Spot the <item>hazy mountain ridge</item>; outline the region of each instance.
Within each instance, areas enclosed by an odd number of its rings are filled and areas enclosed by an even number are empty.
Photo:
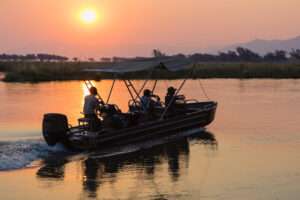
[[[269,40],[257,39],[249,42],[231,45],[222,49],[221,51],[224,51],[233,50],[240,46],[246,48],[247,48],[260,54],[264,54],[277,50],[281,50],[290,51],[293,49],[300,49],[300,36],[297,36],[297,37],[289,39],[283,40]]]

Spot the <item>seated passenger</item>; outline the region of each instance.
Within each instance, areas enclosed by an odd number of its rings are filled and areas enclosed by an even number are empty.
[[[157,106],[161,106],[160,100],[159,96],[152,94],[152,93],[149,89],[145,89],[144,91],[144,95],[141,98],[141,102],[142,110],[146,112],[153,110],[153,108]],[[155,99],[155,100],[153,99],[154,97]]]
[[[100,107],[100,104],[103,104],[103,102],[99,101],[97,97],[96,96],[98,93],[96,88],[95,87],[91,87],[89,90],[90,94],[84,97],[84,103],[83,112],[86,119],[87,117],[90,121],[89,125],[91,130],[93,131],[97,131],[100,128],[101,124],[101,120],[98,118],[97,113]]]
[[[176,95],[175,97],[176,90],[177,89],[173,87],[169,87],[167,91],[167,93],[165,97],[165,105],[168,106],[171,102],[170,108],[173,109],[171,108],[175,105],[176,101],[181,100],[185,100],[185,97],[182,95]]]

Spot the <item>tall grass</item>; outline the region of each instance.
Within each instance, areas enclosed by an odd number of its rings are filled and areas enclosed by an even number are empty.
[[[140,79],[151,78],[154,79],[169,79],[192,78],[300,78],[300,64],[294,63],[201,63],[195,65],[194,68],[190,68],[186,70],[176,71],[159,70],[154,72],[151,77],[149,77],[149,71],[129,72],[117,76],[117,78]],[[13,62],[11,63],[0,63],[0,71],[5,71],[6,75],[3,81],[12,82],[38,82],[45,81],[68,80],[101,79],[108,79],[115,78],[115,74],[109,73],[105,73],[83,72],[82,70],[86,68],[92,68],[105,65],[103,63],[91,62],[64,62],[58,63],[48,62]]]
[[[45,81],[68,80],[78,80],[88,78],[85,73],[81,72],[83,68],[99,66],[99,63],[81,62],[56,62],[58,63],[52,62],[14,62],[12,63],[7,63],[3,65],[6,67],[2,68],[7,73],[3,81],[12,82],[38,82]]]

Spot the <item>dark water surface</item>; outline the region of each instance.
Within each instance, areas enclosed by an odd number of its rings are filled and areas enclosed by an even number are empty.
[[[71,123],[75,123],[80,114],[85,90],[82,82],[60,82],[33,84],[11,84],[0,82],[0,198],[5,200],[22,199],[196,199],[299,199],[300,191],[300,80],[252,80],[212,79],[201,81],[210,99],[218,101],[219,105],[215,122],[209,126],[206,133],[200,134],[136,153],[122,154],[131,151],[132,147],[122,149],[117,157],[103,159],[100,152],[91,154],[83,153],[75,155],[58,146],[49,149],[41,138],[41,121],[44,112],[61,112],[67,114]],[[112,96],[112,102],[118,102],[122,110],[126,110],[129,95],[119,81]],[[184,91],[186,97],[206,100],[197,80],[187,82]],[[163,95],[167,86],[172,85],[178,86],[181,81],[161,81],[157,89],[158,94]],[[110,87],[110,81],[95,82],[105,99]],[[135,84],[141,85],[142,81]]]

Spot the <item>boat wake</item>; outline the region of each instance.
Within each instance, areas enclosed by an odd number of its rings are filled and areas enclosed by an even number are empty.
[[[63,147],[58,145],[54,147],[49,148],[44,141],[40,140],[23,140],[21,141],[5,141],[7,142],[0,141],[0,171],[14,170],[34,166],[31,164],[35,161],[42,160],[54,154],[59,154],[68,152]]]
[[[72,152],[66,149],[61,145],[57,145],[53,147],[49,147],[43,140],[33,140],[11,141],[5,141],[7,142],[0,141],[0,171],[6,171],[19,169],[33,167],[38,167],[48,165],[54,165],[61,162],[68,162],[76,160],[95,159],[110,159],[141,151],[170,142],[175,141],[181,138],[189,137],[195,134],[202,137],[200,138],[205,141],[211,141],[212,145],[216,143],[212,134],[203,132],[203,129],[197,129],[195,130],[191,130],[170,136],[150,141],[128,145],[111,148],[100,151],[89,152]],[[206,138],[208,134],[209,138]]]

